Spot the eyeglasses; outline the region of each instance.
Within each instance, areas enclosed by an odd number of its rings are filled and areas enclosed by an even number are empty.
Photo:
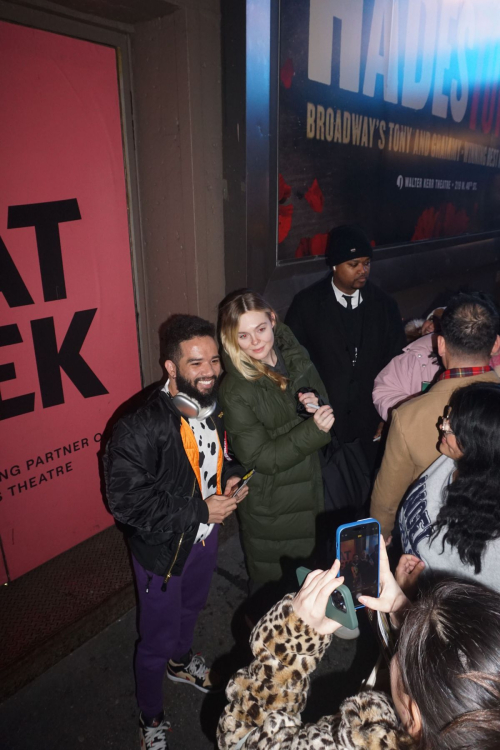
[[[443,415],[440,419],[439,429],[446,435],[454,435],[454,431],[450,429],[450,419],[451,407],[446,405]]]

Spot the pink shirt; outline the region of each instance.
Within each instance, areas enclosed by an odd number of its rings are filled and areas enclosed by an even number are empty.
[[[437,357],[433,352],[432,334],[428,334],[416,340],[403,349],[403,353],[394,357],[375,379],[373,393],[373,402],[382,419],[387,420],[389,410],[393,407],[408,399],[421,393],[423,382],[431,382],[440,368]],[[500,377],[500,351],[491,358],[489,364]]]
[[[500,376],[500,352],[499,352],[493,356],[490,361],[490,366],[495,370],[496,374]]]
[[[428,334],[416,340],[403,349],[403,353],[394,357],[378,375],[375,379],[373,393],[373,402],[382,419],[387,420],[389,410],[403,401],[422,392],[422,385],[426,382],[431,382],[440,368],[437,358],[433,351],[433,334]]]

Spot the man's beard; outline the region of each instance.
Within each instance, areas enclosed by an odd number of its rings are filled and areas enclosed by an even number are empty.
[[[193,385],[190,381],[185,379],[177,372],[176,383],[178,391],[185,394],[191,398],[195,399],[203,409],[210,406],[216,401],[218,389],[222,378],[222,374],[217,377],[211,390],[203,393],[198,390],[195,383],[208,378],[196,378]]]

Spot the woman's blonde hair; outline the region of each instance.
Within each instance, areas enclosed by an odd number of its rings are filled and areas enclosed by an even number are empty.
[[[219,304],[219,334],[222,345],[237,370],[246,380],[255,381],[265,376],[269,378],[279,386],[282,390],[286,389],[288,378],[274,371],[264,363],[251,357],[241,349],[238,338],[240,317],[246,312],[255,311],[265,313],[272,323],[278,320],[276,313],[270,305],[257,293],[249,289],[241,289],[230,294]]]

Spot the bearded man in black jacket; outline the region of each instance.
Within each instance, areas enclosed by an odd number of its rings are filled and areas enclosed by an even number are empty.
[[[139,601],[139,638],[135,658],[136,693],[140,712],[141,747],[168,750],[167,731],[170,726],[164,715],[162,686],[166,668],[169,679],[189,684],[206,693],[215,691],[219,686],[200,655],[193,655],[191,648],[196,620],[206,601],[216,563],[218,526],[248,493],[246,486],[232,497],[245,470],[229,458],[222,417],[216,404],[216,395],[221,373],[221,366],[213,324],[195,316],[173,315],[163,329],[163,352],[169,381],[154,392],[144,404],[118,421],[106,449],[104,467],[109,507],[115,518],[123,525],[131,553]],[[188,397],[180,405],[175,397],[181,393]]]
[[[364,232],[356,225],[342,225],[330,231],[326,251],[327,265],[333,269],[328,276],[300,292],[294,297],[285,320],[301,344],[306,348],[326,387],[335,415],[334,433],[345,443],[359,438],[371,470],[375,467],[382,425],[372,400],[372,393],[375,377],[392,358],[401,352],[406,342],[401,316],[396,302],[368,280],[373,249]]]

